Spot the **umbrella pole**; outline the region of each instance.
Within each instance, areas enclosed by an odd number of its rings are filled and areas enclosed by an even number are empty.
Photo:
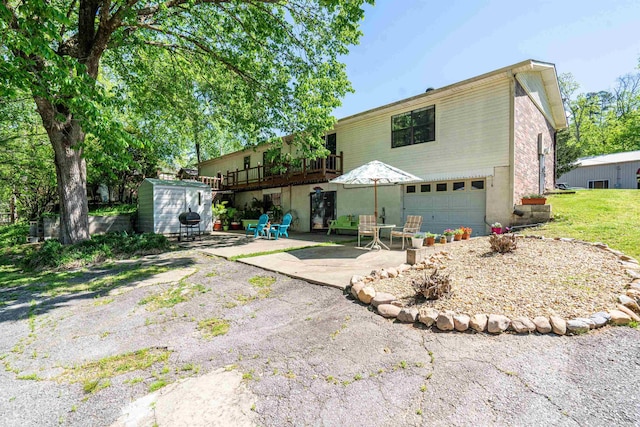
[[[374,179],[374,220],[376,224],[378,221],[378,213],[377,194],[377,180]]]

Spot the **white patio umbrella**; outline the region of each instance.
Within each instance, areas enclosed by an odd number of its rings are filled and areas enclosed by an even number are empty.
[[[374,208],[375,222],[378,217],[377,188],[377,184],[394,184],[424,181],[421,178],[397,168],[376,160],[374,160],[350,171],[330,181],[332,183],[363,185],[374,185]]]

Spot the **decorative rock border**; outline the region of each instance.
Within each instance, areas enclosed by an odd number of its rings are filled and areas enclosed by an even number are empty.
[[[381,316],[404,323],[421,323],[429,327],[434,327],[441,331],[454,331],[463,332],[468,330],[498,334],[508,331],[512,331],[518,334],[528,334],[534,332],[542,334],[553,333],[559,335],[576,335],[586,333],[593,329],[602,327],[609,323],[613,325],[627,325],[633,321],[640,322],[640,265],[637,260],[600,242],[592,243],[570,238],[547,238],[540,236],[521,236],[527,238],[554,240],[590,245],[615,255],[630,279],[624,295],[619,295],[616,308],[605,312],[597,312],[588,317],[582,317],[566,320],[558,316],[538,316],[533,319],[523,316],[518,316],[511,319],[501,314],[476,314],[472,316],[447,310],[442,312],[430,307],[406,307],[391,294],[383,292],[377,292],[371,284],[378,280],[400,276],[408,270],[422,270],[427,268],[428,260],[415,261],[414,265],[404,264],[396,267],[374,270],[367,276],[353,275],[346,291],[364,304],[369,304]]]

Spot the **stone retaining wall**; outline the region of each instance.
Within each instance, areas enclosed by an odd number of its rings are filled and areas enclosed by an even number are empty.
[[[552,217],[552,210],[551,205],[544,204],[546,205],[516,205],[515,210],[523,213],[523,216],[512,214],[511,226],[513,226],[544,223],[550,221]]]
[[[120,214],[122,215],[108,216],[94,216],[90,215],[88,218],[89,224],[89,231],[91,235],[100,234],[104,234],[110,232],[120,232],[124,231],[129,232],[133,232],[132,221],[132,216],[129,214]],[[60,230],[60,221],[59,217],[45,217],[43,220],[44,239],[55,239],[59,238]]]

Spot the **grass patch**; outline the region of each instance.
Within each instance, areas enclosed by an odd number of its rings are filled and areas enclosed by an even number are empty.
[[[18,223],[14,224],[0,226],[0,249],[9,248],[15,245],[20,245],[25,244],[29,233],[29,223]]]
[[[293,251],[310,248],[317,247],[330,246],[334,246],[337,244],[333,242],[326,242],[308,246],[302,246],[298,247],[286,248],[275,250],[236,255],[228,258],[229,261],[235,261],[239,259],[255,257],[259,256],[268,255]]]
[[[145,307],[149,312],[163,308],[170,308],[182,302],[188,301],[198,293],[205,293],[209,290],[200,284],[188,284],[182,281],[178,285],[173,286],[162,292],[148,296],[140,300],[138,304],[141,305],[145,305]]]
[[[573,194],[560,194],[550,195],[547,202],[553,206],[554,220],[537,229],[527,230],[527,234],[542,235],[549,237],[570,237],[589,242],[602,242],[635,258],[640,260],[640,235],[629,231],[636,229],[640,223],[640,191],[634,190],[585,190],[577,191]]]
[[[41,379],[40,378],[36,373],[31,373],[33,374],[22,375],[18,375],[16,378],[19,380],[33,380],[37,381]]]
[[[110,378],[119,375],[129,372],[146,369],[159,362],[165,362],[169,357],[171,352],[165,349],[155,348],[147,348],[137,351],[118,355],[110,356],[67,369],[58,377],[60,380],[72,383],[82,382],[83,386],[83,390],[87,393],[93,393],[110,385]]]
[[[163,379],[161,379],[154,381],[149,387],[149,391],[152,392],[156,391],[163,387],[167,385],[168,383],[167,381]]]
[[[249,282],[252,286],[252,287],[258,291],[258,299],[264,299],[269,297],[271,293],[271,286],[276,282],[276,278],[271,276],[255,276],[251,278],[250,277]]]
[[[214,317],[200,321],[197,326],[198,330],[202,331],[204,338],[209,339],[217,336],[226,334],[229,330],[230,324],[227,320]]]

